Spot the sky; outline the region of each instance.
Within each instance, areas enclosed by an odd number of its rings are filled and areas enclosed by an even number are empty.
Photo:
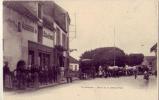
[[[54,0],[56,3],[66,10],[69,14],[71,19],[71,23],[70,30],[74,30],[74,26],[71,25],[75,25],[75,14],[76,16],[76,34],[75,36],[75,32],[70,32],[70,49],[77,49],[77,51],[71,52],[70,55],[78,59],[81,55],[83,53],[87,50],[89,50],[101,47],[110,47],[114,46],[118,47],[123,50],[126,54],[135,53],[143,53],[145,56],[154,55],[153,53],[150,53],[150,49],[158,40],[158,25],[157,4],[156,0]]]

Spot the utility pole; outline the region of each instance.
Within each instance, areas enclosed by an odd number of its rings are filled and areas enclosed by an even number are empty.
[[[157,38],[159,36],[159,0],[156,0],[156,2],[155,2],[155,7],[156,7],[156,9],[157,10],[156,13],[157,13]],[[157,42],[159,43],[159,38]],[[158,48],[158,45],[157,48]],[[158,2],[156,3],[156,2]],[[157,5],[156,4],[157,4]]]
[[[77,35],[77,30],[76,26],[77,28],[76,19],[76,13],[74,13],[74,24],[69,25],[71,26],[75,29],[69,31],[71,34],[71,32],[75,34],[74,35],[73,37],[68,37],[70,38],[69,43],[74,39],[76,39]],[[77,49],[69,49],[69,52],[77,51]]]
[[[74,16],[75,16],[75,39],[76,37],[76,33],[77,31],[76,26],[77,28],[76,19],[76,12]]]
[[[71,38],[71,40],[78,38],[77,37],[77,28],[76,17],[76,13],[74,13],[74,24],[69,25],[75,29],[69,31],[70,33],[74,33],[74,36],[69,38]]]
[[[157,13],[158,17],[158,28],[157,26],[158,30],[158,36],[159,34],[159,0],[158,1],[157,9],[158,11],[158,15]],[[159,44],[159,39],[158,42]],[[158,46],[157,45],[157,47],[158,47]]]
[[[158,33],[157,38],[159,35],[159,0],[158,1],[157,9],[158,11],[157,15],[158,17],[158,28],[157,26],[158,30]],[[158,48],[159,48],[157,43],[157,55],[155,56],[159,57]],[[156,62],[157,64],[155,65],[159,66],[158,60],[158,58]],[[157,67],[157,70],[159,70],[159,67]],[[159,44],[159,40],[158,38],[158,42]],[[158,80],[159,82],[159,79]]]
[[[114,29],[114,67],[115,65],[115,61],[116,57],[115,52],[115,26]]]

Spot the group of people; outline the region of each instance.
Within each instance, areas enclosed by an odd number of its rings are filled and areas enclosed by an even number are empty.
[[[130,73],[130,72],[125,70],[122,68],[116,67],[118,66],[112,67],[108,66],[110,67],[103,67],[105,68],[99,67],[99,68],[97,72],[97,76],[100,77],[106,77],[104,78],[109,77],[117,77],[122,76],[127,74],[125,73]]]
[[[139,74],[144,75],[144,79],[149,79],[150,72],[149,68],[144,67],[146,68],[142,71],[144,72],[142,72],[135,66],[127,68],[127,67],[110,66],[102,67],[104,66],[99,66],[98,69],[90,69],[87,71],[84,70],[82,75],[82,78],[80,79],[86,79],[90,77],[92,78],[97,77],[101,77],[99,78],[105,77],[105,78],[109,77],[113,77],[128,76],[133,76],[134,74],[135,78],[136,79]]]
[[[10,88],[11,78],[10,79],[11,72],[8,65],[8,62],[5,62],[3,68],[3,80],[4,78],[3,83],[4,87]],[[9,84],[9,85],[8,86],[8,84]]]
[[[115,68],[117,69],[112,69],[99,67],[98,69],[94,69],[84,70],[83,73],[82,71],[80,75],[81,79],[86,79],[90,77],[93,78],[98,77],[102,78],[103,77],[107,78],[108,77],[118,77],[124,75],[124,71],[120,69]]]
[[[45,85],[50,84],[54,82],[59,82],[60,80],[60,74],[61,76],[60,68],[56,66],[49,66],[51,67],[45,66],[38,66],[34,65],[26,66],[26,65],[25,61],[21,60],[19,61],[18,62],[16,68],[14,71],[10,71],[8,64],[8,62],[5,62],[5,64],[3,68],[3,74],[4,84],[6,84],[6,81],[4,80],[7,80],[6,76],[10,76],[12,84],[12,88],[25,89],[27,87],[32,87],[36,88],[37,87],[38,89],[39,85]],[[72,82],[72,80],[70,76],[68,74],[66,77],[68,81]]]

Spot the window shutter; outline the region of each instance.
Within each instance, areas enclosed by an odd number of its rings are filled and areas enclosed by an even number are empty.
[[[18,32],[22,32],[22,26],[21,22],[18,22]]]

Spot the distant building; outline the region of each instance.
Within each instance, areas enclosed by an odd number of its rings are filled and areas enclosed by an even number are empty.
[[[146,56],[145,55],[144,60],[142,64],[143,65],[148,66],[154,74],[155,71],[157,71],[156,61],[156,57],[154,56]]]
[[[72,71],[79,71],[79,61],[74,58],[70,56],[69,59],[70,57],[69,62],[70,62],[69,67]]]
[[[155,68],[153,70],[154,72],[157,71],[157,43],[155,44],[150,48],[150,52],[154,52],[155,53],[155,57],[152,63],[152,67]]]
[[[157,43],[150,48],[150,52],[154,52],[156,57],[157,57]]]
[[[28,65],[36,65],[39,67],[45,67],[47,68],[52,66],[55,65],[61,68],[62,69],[64,69],[69,66],[69,30],[70,20],[68,12],[66,11],[55,3],[56,2],[50,1],[4,1],[3,4],[3,60],[9,62],[9,66],[11,70],[15,70],[17,62],[20,60],[24,60],[27,64]]]
[[[153,66],[153,63],[155,59],[155,56],[145,56],[144,58],[144,62],[143,60],[142,65],[145,65],[151,67]]]

